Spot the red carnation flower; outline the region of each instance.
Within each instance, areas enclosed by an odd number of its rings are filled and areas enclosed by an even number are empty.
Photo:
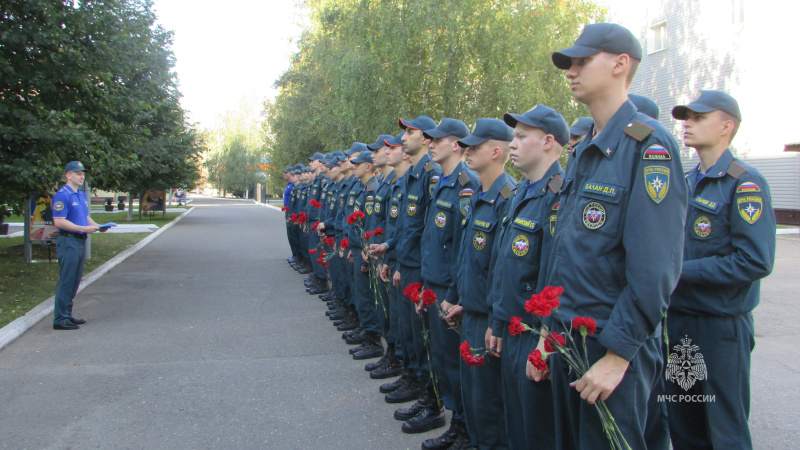
[[[340,242],[340,248],[344,249],[349,247],[349,239],[345,238]]]
[[[347,224],[352,225],[356,222],[364,218],[365,216],[364,212],[358,211],[354,211],[347,219]]]
[[[522,318],[511,316],[509,324],[509,334],[515,336],[519,335],[523,332],[526,331],[526,327],[522,323]]]
[[[591,318],[577,317],[573,319],[572,324],[573,329],[579,329],[582,336],[586,336],[586,334],[592,335],[596,332],[597,326],[595,320]]]
[[[312,231],[316,229],[319,226],[320,222],[318,221],[314,223],[311,228]]]
[[[548,366],[546,361],[542,357],[541,351],[537,349],[532,352],[528,355],[528,360],[536,369],[544,371],[548,370]]]
[[[421,299],[424,305],[431,305],[435,303],[437,298],[435,293],[432,290],[428,289],[423,291],[421,295]]]
[[[380,236],[384,234],[384,230],[381,228],[377,228],[373,231],[373,235],[376,237]]]
[[[561,348],[565,348],[566,340],[565,335],[556,333],[550,333],[546,338],[544,344],[544,348],[546,353],[552,353],[558,351],[557,344]]]
[[[317,254],[317,250],[315,249],[309,249],[309,254]]]
[[[364,236],[364,240],[370,240],[372,236],[372,233],[370,232],[366,232]]]
[[[290,217],[291,222],[296,223],[298,222],[298,215],[296,213],[292,213]]]
[[[322,207],[322,204],[318,201],[315,199],[311,199],[310,201],[310,205],[315,208],[318,208]]]
[[[533,315],[545,316],[549,316],[554,308],[558,307],[560,303],[558,298],[549,298],[539,294],[533,294],[531,298],[525,304],[525,308],[527,312]]]
[[[471,347],[467,341],[464,341],[460,346],[460,353],[463,360],[470,366],[479,366],[483,365],[484,361],[484,357],[475,357],[472,351]]]
[[[287,206],[285,206],[281,208],[281,210],[282,212],[289,211],[289,207]]]
[[[539,294],[549,299],[557,299],[561,295],[562,295],[564,291],[563,287],[546,286]]]

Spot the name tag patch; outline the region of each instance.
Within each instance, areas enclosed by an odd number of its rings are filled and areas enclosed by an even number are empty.
[[[590,192],[603,195],[611,198],[615,198],[618,193],[617,187],[612,185],[590,181],[585,184],[584,189],[585,192]]]

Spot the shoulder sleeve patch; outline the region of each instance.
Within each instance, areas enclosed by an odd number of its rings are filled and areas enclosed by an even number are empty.
[[[654,144],[647,148],[642,157],[643,160],[660,160],[664,161],[671,160],[671,156],[666,148],[659,144]]]
[[[727,174],[737,179],[749,171],[739,164],[734,161],[732,161],[729,165],[727,170]]]
[[[424,167],[424,169],[426,172],[430,172],[435,169],[431,162],[427,162]]]
[[[507,185],[506,185],[501,189],[500,194],[505,198],[503,199],[508,199],[510,196],[512,192],[511,188]]]
[[[556,174],[557,175],[553,175],[548,183],[548,187],[555,193],[557,194],[560,190],[561,187],[563,183],[563,181],[560,176]]]
[[[624,131],[627,135],[635,139],[640,142],[646,139],[654,130],[654,129],[638,121],[633,121],[635,122],[629,124]]]
[[[470,182],[470,178],[468,177],[464,171],[463,171],[459,174],[458,179],[459,183],[463,186]]]
[[[738,186],[736,193],[739,194],[744,193],[748,193],[761,192],[760,188],[756,183],[752,182],[744,182]]]

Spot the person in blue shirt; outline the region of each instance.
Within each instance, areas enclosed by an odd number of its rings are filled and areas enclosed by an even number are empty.
[[[60,229],[56,245],[59,267],[59,274],[54,301],[54,312],[53,329],[58,330],[78,330],[80,325],[87,322],[82,319],[73,318],[73,300],[78,290],[85,263],[85,241],[87,236],[98,231],[105,232],[107,228],[101,229],[89,216],[89,203],[81,187],[84,182],[86,169],[80,161],[72,161],[65,166],[66,184],[53,196],[53,224]]]
[[[700,159],[699,164],[685,175],[691,198],[686,218],[682,271],[678,285],[672,294],[667,322],[670,350],[666,373],[667,407],[671,439],[674,449],[717,448],[753,449],[749,426],[751,352],[755,346],[753,310],[760,302],[760,280],[770,274],[774,265],[776,242],[776,223],[767,182],[757,170],[734,156],[729,148],[742,120],[738,102],[726,92],[705,90],[688,105],[676,106],[672,111],[673,118],[683,121],[684,144],[695,149]],[[679,400],[685,398],[714,398],[713,402]]]
[[[503,120],[483,118],[477,120],[475,127],[470,135],[458,141],[459,145],[466,149],[465,154],[469,168],[477,172],[479,179],[471,196],[453,243],[457,253],[453,283],[455,293],[448,296],[443,308],[449,311],[447,318],[451,321],[457,316],[461,316],[461,341],[467,341],[472,348],[493,348],[488,341],[491,336],[491,306],[489,302],[493,275],[490,269],[494,261],[493,252],[496,237],[506,204],[516,186],[516,181],[504,170],[510,154],[509,144],[512,140],[512,130]],[[499,353],[494,351],[491,356],[487,356],[482,367],[470,367],[459,357],[462,392],[466,422],[471,444],[481,448],[508,449],[502,397]]]
[[[575,99],[587,106],[595,123],[570,155],[564,180],[545,284],[564,288],[557,314],[567,324],[577,317],[593,318],[599,331],[587,338],[585,355],[590,369],[578,379],[560,355],[550,357],[555,408],[557,448],[590,448],[608,440],[594,403],[601,398],[630,447],[643,449],[649,397],[663,371],[661,323],[680,274],[685,217],[688,200],[686,185],[674,177],[682,171],[677,143],[659,122],[643,114],[628,100],[628,89],[642,57],[641,45],[631,32],[615,23],[587,24],[572,47],[552,53],[553,64],[564,71]],[[527,364],[530,378],[540,381],[546,374]],[[555,331],[568,332],[551,316],[544,322]],[[582,342],[579,334],[573,330],[575,341]],[[576,351],[585,353],[580,344]],[[544,348],[542,338],[537,347]]]
[[[525,302],[544,287],[544,276],[549,258],[549,250],[558,213],[558,195],[564,176],[559,160],[564,148],[569,145],[571,132],[562,116],[556,111],[544,105],[538,105],[524,114],[505,113],[504,120],[510,126],[514,127],[513,140],[510,145],[512,162],[524,176],[508,205],[496,239],[491,302],[492,317],[490,347],[496,348],[501,357],[503,403],[509,447],[513,449],[529,448],[534,443],[542,448],[553,448],[555,444],[554,410],[551,383],[547,380],[533,382],[526,377],[527,354],[538,345],[538,336],[530,332],[513,337],[509,332],[509,323],[512,317],[521,317],[526,324],[533,325],[532,318],[524,309]]]

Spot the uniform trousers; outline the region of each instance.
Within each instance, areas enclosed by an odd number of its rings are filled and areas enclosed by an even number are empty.
[[[60,235],[57,240],[56,246],[59,265],[59,278],[57,284],[54,305],[54,317],[53,324],[66,324],[72,316],[73,300],[78,290],[84,268],[85,256],[85,240],[67,235]]]
[[[673,381],[665,381],[666,393],[671,396],[697,396],[684,401],[667,401],[670,433],[675,450],[706,448],[724,448],[753,449],[748,422],[750,406],[750,379],[751,353],[755,345],[753,313],[731,316],[707,316],[693,315],[670,311],[667,323],[672,356],[679,359],[680,353],[673,348],[681,343],[681,338],[692,340],[691,344],[700,347],[695,354],[700,353],[707,369],[707,379],[697,381],[687,391]]]
[[[377,309],[375,303],[375,297],[370,285],[370,274],[361,270],[362,266],[369,266],[362,260],[362,249],[357,247],[352,247],[353,262],[351,268],[353,275],[353,293],[354,303],[357,309],[362,328],[368,332],[379,333],[382,331]]]
[[[440,316],[438,307],[431,305],[428,312],[428,324],[430,332],[431,362],[431,367],[438,383],[438,390],[442,401],[446,409],[453,411],[453,419],[461,422],[465,422],[464,411],[464,406],[461,389],[460,368],[460,335],[448,325],[446,321]],[[425,288],[434,290],[438,303],[446,298],[447,288],[426,283]]]
[[[629,366],[620,383],[605,402],[628,444],[633,449],[646,449],[645,434],[649,399],[659,376],[663,376],[663,364],[660,346],[661,326],[656,333],[645,340],[630,362]],[[608,444],[596,406],[590,404],[581,398],[579,393],[568,384],[576,380],[575,373],[570,374],[568,365],[557,353],[550,357],[555,410],[556,444],[557,449],[578,449],[595,448],[599,443]],[[587,336],[586,343],[589,365],[591,366],[607,353],[607,349],[598,343],[594,336]],[[579,355],[584,358],[580,334],[576,330],[573,335]]]
[[[529,331],[513,337],[509,332],[506,322],[502,334],[502,354],[501,363],[503,402],[508,444],[511,449],[525,449],[533,447],[544,449],[555,449],[555,431],[552,383],[548,380],[536,382],[526,378],[527,355],[536,348],[540,336]]]
[[[472,444],[481,449],[503,449],[508,448],[503,406],[501,379],[501,360],[488,354],[484,357],[484,364],[480,366],[469,366],[462,359],[460,364],[461,384],[466,422]],[[472,348],[476,349],[485,348],[485,336],[488,325],[488,315],[464,310],[461,328],[461,338],[469,343]]]
[[[422,282],[420,267],[410,268],[399,264],[399,270],[401,275],[401,297],[399,302],[399,315],[398,326],[402,336],[404,352],[408,353],[409,364],[408,368],[414,371],[423,385],[427,385],[430,378],[429,356],[422,329],[427,328],[427,312],[416,313],[414,304],[402,294],[403,290],[410,284]]]
[[[401,325],[399,320],[401,315],[400,308],[400,304],[404,299],[402,286],[395,286],[390,280],[389,287],[389,329],[392,331],[386,339],[393,339],[395,346],[395,353],[403,362],[404,368],[410,368],[410,363],[408,353],[404,349],[404,342],[402,336],[402,332]],[[390,269],[390,276],[399,269],[396,261],[389,263]]]
[[[289,240],[289,244],[292,252],[292,257],[297,257],[301,255],[300,246],[300,230],[298,226],[290,222],[287,225],[287,232]]]

